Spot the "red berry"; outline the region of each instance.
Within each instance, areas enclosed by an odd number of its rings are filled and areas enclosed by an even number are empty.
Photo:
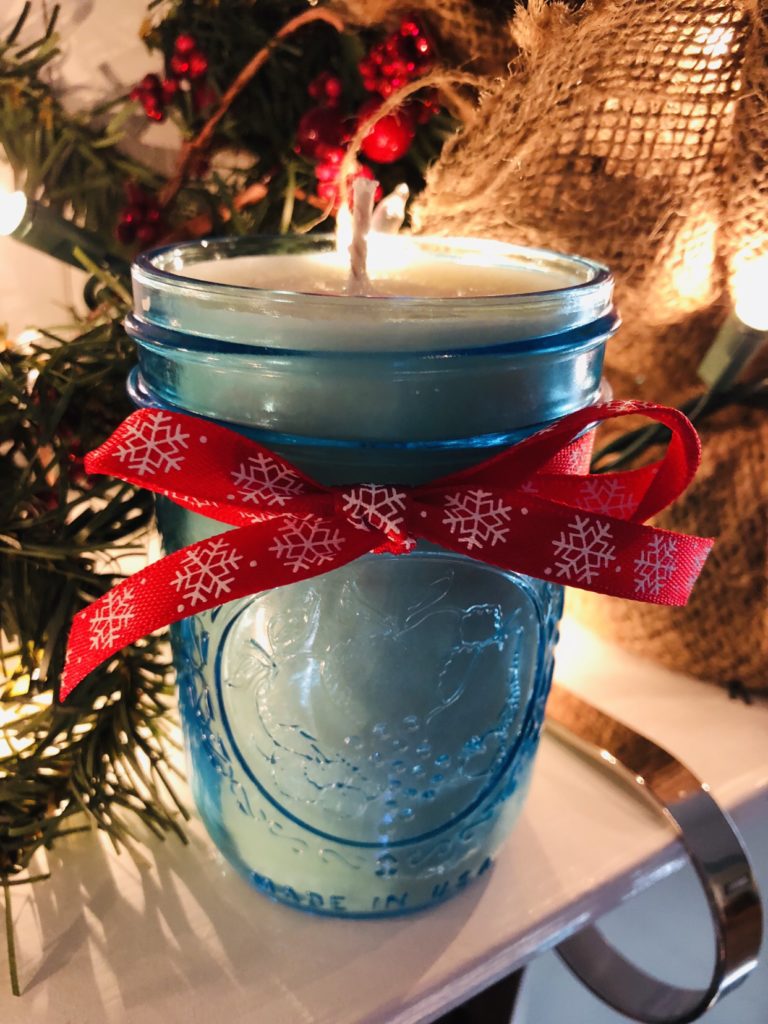
[[[121,222],[128,223],[135,225],[143,223],[146,212],[146,207],[137,203],[133,203],[124,208],[121,214]],[[146,196],[143,200],[146,201]]]
[[[328,203],[333,202],[334,207],[338,204],[339,198],[338,184],[334,181],[320,181],[316,188],[316,193],[319,198]]]
[[[121,212],[115,231],[119,241],[125,245],[132,245],[137,241],[146,246],[157,240],[162,230],[162,214],[155,195],[143,186],[135,182],[127,182],[124,189],[127,203]]]
[[[160,79],[156,74],[148,74],[130,91],[130,98],[141,103],[148,118],[160,121],[164,119],[164,101],[162,87]]]
[[[334,182],[338,174],[338,165],[322,162],[315,165],[315,175],[319,183]]]
[[[175,77],[180,78],[185,77],[189,71],[189,60],[186,56],[182,56],[178,54],[174,54],[171,58],[169,62],[170,71]]]
[[[341,146],[324,146],[322,153],[322,158],[325,162],[338,167],[341,163],[345,155],[346,150]]]
[[[305,112],[302,116],[297,127],[295,149],[297,153],[310,159],[322,158],[327,149],[341,146],[349,138],[349,132],[344,120],[334,108],[315,107]]]
[[[128,246],[134,242],[136,235],[136,229],[135,225],[129,222],[120,220],[116,228],[115,233],[118,240],[121,244]]]
[[[189,55],[188,72],[190,79],[194,80],[202,77],[208,72],[208,60],[201,51],[197,50]]]
[[[408,109],[417,124],[422,125],[426,124],[432,117],[437,115],[440,111],[440,106],[437,95],[434,91],[430,91],[426,94],[423,94],[410,105]]]
[[[144,224],[136,229],[136,239],[141,245],[148,246],[152,244],[158,237],[158,229],[156,225],[150,224]]]
[[[144,92],[149,93],[153,93],[159,89],[161,85],[159,75],[152,73],[145,75],[139,84],[138,88]]]
[[[365,156],[376,163],[391,163],[403,157],[408,151],[415,135],[413,119],[407,110],[401,109],[384,116],[376,121],[362,142],[361,149]],[[372,111],[366,110],[367,104],[360,110],[361,117],[365,117]]]
[[[181,33],[176,39],[174,47],[176,53],[183,56],[188,55],[197,49],[197,41],[190,33]]]
[[[406,18],[401,23],[399,30],[400,35],[405,36],[417,36],[421,35],[422,31],[421,27],[415,18]]]
[[[320,181],[328,181],[333,179],[337,176],[340,166],[345,154],[345,150],[341,147],[327,147],[323,146],[318,156],[319,160],[315,167],[315,176]]]
[[[340,78],[330,72],[322,72],[308,85],[308,92],[310,96],[324,106],[332,107],[337,105],[340,99],[342,92],[342,84]]]
[[[413,106],[413,115],[415,123],[420,126],[426,125],[434,115],[435,112],[427,105],[418,103]]]
[[[172,78],[164,78],[161,83],[161,91],[162,97],[165,103],[171,102],[177,93],[179,86],[177,81]]]

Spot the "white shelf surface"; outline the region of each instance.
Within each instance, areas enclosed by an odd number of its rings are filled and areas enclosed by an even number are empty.
[[[12,890],[23,997],[11,998],[0,977],[0,1016],[5,1024],[208,1024],[212,1020],[241,1024],[426,1024],[553,945],[562,937],[678,869],[685,861],[666,827],[647,807],[597,769],[546,735],[542,742],[529,797],[517,827],[498,856],[493,869],[452,901],[422,914],[381,922],[321,919],[270,903],[225,865],[197,821],[191,822],[189,848],[172,838],[148,845],[144,866],[114,852],[101,836],[87,834],[70,837],[34,866],[53,870],[52,880]],[[723,691],[627,655],[566,622],[558,657],[558,679],[671,750],[711,786],[714,797],[741,821],[768,810],[768,709],[731,700]]]

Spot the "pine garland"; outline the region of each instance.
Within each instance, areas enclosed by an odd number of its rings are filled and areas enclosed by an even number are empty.
[[[25,871],[37,849],[89,823],[107,832],[117,844],[130,842],[133,817],[159,836],[171,829],[183,838],[177,819],[185,813],[175,797],[164,755],[166,744],[174,739],[172,721],[166,714],[172,700],[166,643],[157,637],[128,648],[92,675],[88,687],[63,707],[55,698],[71,616],[121,578],[116,559],[142,550],[152,516],[151,501],[142,491],[107,480],[85,478],[81,455],[98,442],[129,409],[124,386],[126,372],[133,363],[133,350],[119,323],[126,309],[122,298],[110,302],[102,296],[102,308],[82,332],[70,339],[47,333],[27,356],[8,349],[0,362],[0,610],[2,618],[0,704],[0,874],[9,900],[8,876]]]

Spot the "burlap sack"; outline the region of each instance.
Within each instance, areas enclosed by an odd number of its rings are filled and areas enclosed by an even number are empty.
[[[417,231],[476,234],[582,253],[603,260],[614,269],[624,326],[608,348],[607,372],[617,394],[677,403],[702,387],[696,367],[732,303],[731,291],[741,266],[768,250],[768,13],[754,0],[599,0],[576,10],[533,0],[512,19],[512,34],[519,51],[508,76],[489,87],[475,120],[448,147],[429,175],[427,189],[414,212]],[[573,594],[571,604],[598,629],[672,666],[725,684],[735,678],[755,690],[768,687],[768,614],[766,610],[766,548],[768,540],[768,486],[766,479],[767,415],[734,407],[703,427],[704,465],[695,486],[658,524],[718,537],[717,547],[687,609],[672,610]]]

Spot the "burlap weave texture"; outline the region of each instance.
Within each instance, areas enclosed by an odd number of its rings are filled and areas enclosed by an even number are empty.
[[[730,306],[740,269],[768,250],[768,8],[755,0],[599,0],[575,10],[532,0],[511,21],[510,74],[489,84],[474,121],[444,151],[413,214],[417,231],[481,235],[575,252],[603,260],[614,270],[624,326],[608,348],[607,372],[617,394],[676,403],[700,389],[696,367]],[[768,614],[766,610],[766,547],[768,543],[767,422],[766,412],[733,408],[703,427],[704,465],[690,493],[656,522],[718,538],[717,548],[687,610],[671,610],[578,596],[571,604],[610,635],[673,666],[724,683],[736,678],[752,688],[768,688]]]

